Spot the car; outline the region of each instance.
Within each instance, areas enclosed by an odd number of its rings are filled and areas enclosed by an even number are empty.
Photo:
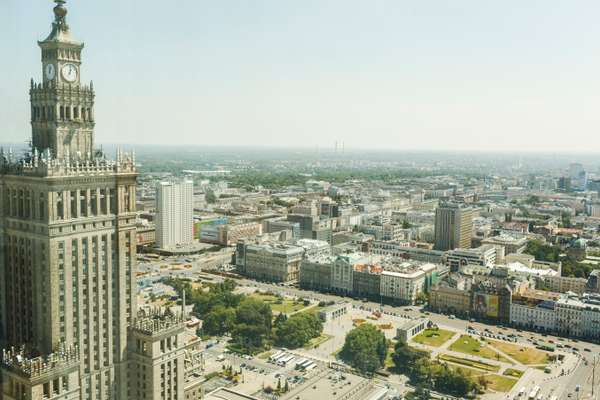
[[[592,351],[588,348],[584,348],[584,351],[589,352],[590,352]]]

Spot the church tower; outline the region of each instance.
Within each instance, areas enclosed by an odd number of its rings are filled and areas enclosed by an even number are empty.
[[[39,83],[32,80],[30,91],[32,135],[30,151],[21,158],[0,149],[0,348],[4,349],[0,358],[1,399],[77,399],[94,400],[127,399],[127,327],[135,322],[136,304],[135,270],[136,266],[135,220],[136,172],[134,155],[118,151],[113,161],[94,148],[94,93],[92,85],[83,85],[81,79],[83,44],[74,40],[67,22],[67,10],[64,0],[55,0],[54,19],[50,35],[39,43],[42,54],[42,79]]]

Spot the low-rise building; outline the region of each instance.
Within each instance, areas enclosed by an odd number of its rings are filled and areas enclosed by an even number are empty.
[[[381,274],[381,284],[380,293],[382,297],[394,303],[403,304],[414,304],[418,296],[426,291],[428,279],[431,283],[431,277],[435,272],[436,266],[432,264],[427,264],[404,262],[398,263],[397,260],[387,259],[382,262],[383,271]]]
[[[443,263],[444,252],[436,250],[416,247],[411,247],[411,242],[399,242],[397,243],[391,242],[373,241],[371,248],[373,254],[387,256],[437,264]]]
[[[243,264],[243,272],[248,276],[255,279],[273,282],[285,282],[294,281],[299,278],[299,269],[304,253],[304,249],[298,246],[279,243],[267,243],[263,244],[248,244],[243,246],[243,261],[240,255],[240,245],[237,249],[236,260],[239,266]]]
[[[536,290],[528,290],[521,294],[513,294],[510,315],[510,323],[514,326],[520,327],[532,330],[537,330],[547,332],[554,332],[557,328],[557,321],[556,302],[559,298],[561,294]]]
[[[352,253],[350,254],[338,255],[335,259],[333,265],[332,280],[331,282],[332,290],[337,293],[346,294],[352,294],[353,290],[353,278],[354,266],[359,263],[365,262],[364,255],[360,253]]]
[[[420,318],[413,320],[408,320],[398,327],[396,336],[399,341],[406,342],[426,329],[427,329],[430,324],[429,319],[425,318]]]
[[[451,286],[445,282],[441,282],[429,290],[429,307],[435,312],[459,315],[467,315],[470,311],[471,294],[469,290],[461,289]]]
[[[518,254],[522,253],[525,249],[527,245],[527,238],[522,236],[520,237],[514,237],[505,233],[500,235],[486,238],[480,242],[484,245],[490,245],[504,248],[504,255],[513,254]],[[499,262],[504,262],[501,260],[496,260]]]
[[[381,266],[376,264],[366,263],[368,264],[357,264],[354,266],[353,279],[353,294],[358,297],[371,299],[374,300],[379,300],[380,296],[381,278],[381,274],[383,270]]]
[[[311,290],[326,292],[332,291],[332,278],[333,264],[335,260],[335,256],[318,256],[316,257],[309,257],[304,259],[301,264],[299,275],[299,283],[301,288]]]
[[[489,245],[483,245],[479,247],[471,249],[458,249],[447,251],[445,255],[447,265],[451,267],[452,271],[457,271],[461,266],[468,265],[479,265],[491,268],[495,265],[499,248]]]
[[[319,311],[318,315],[320,319],[324,322],[332,321],[341,317],[348,314],[351,308],[350,303],[340,303],[334,304],[326,307]]]
[[[563,293],[572,292],[581,295],[586,292],[587,284],[588,280],[584,278],[570,277],[566,277],[555,275],[551,275],[545,276],[541,279],[541,287],[547,290],[554,292]]]

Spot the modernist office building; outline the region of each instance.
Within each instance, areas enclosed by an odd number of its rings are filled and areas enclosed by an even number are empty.
[[[440,205],[436,210],[435,219],[435,242],[434,249],[443,251],[452,250],[458,248],[471,248],[472,224],[473,213],[472,209],[461,204],[449,203]]]
[[[156,205],[157,209],[156,224],[156,239],[157,247],[162,248],[168,248],[180,245],[184,245],[192,243],[193,239],[193,182],[190,180],[184,180],[180,182],[171,181],[158,183],[156,189]]]

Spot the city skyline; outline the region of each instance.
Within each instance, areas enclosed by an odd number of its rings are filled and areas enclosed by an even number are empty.
[[[250,5],[241,2],[215,3],[183,1],[166,9],[158,2],[103,3],[81,2],[69,17],[77,38],[98,52],[83,51],[89,61],[83,80],[93,77],[103,91],[98,99],[98,143],[136,143],[252,146],[258,143],[279,147],[333,148],[335,141],[344,142],[346,149],[455,150],[571,152],[590,151],[598,144],[594,136],[600,121],[594,110],[600,87],[595,78],[598,60],[593,9],[600,7],[592,2],[579,2],[580,7],[555,1],[520,4],[518,10],[510,4],[425,2],[417,5],[400,2],[304,2],[294,5],[264,1]],[[36,28],[49,22],[44,11],[49,1],[37,0],[27,5],[8,0],[7,34],[0,41],[12,54],[12,61],[0,67],[8,78],[1,83],[0,118],[6,123],[2,141],[22,144],[29,134],[26,91],[29,77],[41,78],[35,41],[44,39]]]

